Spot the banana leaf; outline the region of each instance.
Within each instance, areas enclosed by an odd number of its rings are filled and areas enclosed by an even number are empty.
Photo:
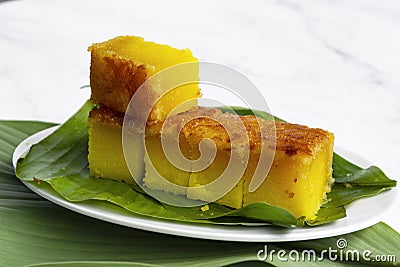
[[[366,229],[353,233],[340,236],[309,241],[272,243],[247,243],[200,240],[153,233],[129,228],[112,224],[84,216],[60,207],[42,198],[25,187],[14,174],[11,159],[15,147],[25,138],[36,132],[54,125],[50,123],[15,121],[0,121],[0,266],[7,266],[295,266],[319,266],[323,264],[329,266],[350,265],[395,266],[394,258],[400,259],[400,235],[384,223],[379,223]],[[263,262],[258,261],[257,253],[265,251],[266,245],[269,250],[304,253],[313,250],[322,256],[315,261],[281,261],[276,256]],[[372,254],[366,261],[362,257],[359,261],[330,260],[328,255],[321,252],[330,248],[338,250],[338,240],[346,240],[348,245],[342,254],[356,250],[362,252],[371,250]],[[377,256],[386,255],[387,261],[378,261]]]

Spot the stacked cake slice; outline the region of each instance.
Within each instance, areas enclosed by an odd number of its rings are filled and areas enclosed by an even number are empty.
[[[130,156],[137,160],[135,171],[130,175],[122,150],[122,124],[124,116],[132,97],[142,84],[155,74],[178,64],[198,62],[189,49],[180,50],[169,46],[146,41],[142,37],[128,36],[120,36],[102,43],[94,44],[87,49],[91,52],[90,78],[91,94],[91,101],[101,107],[92,111],[89,118],[89,161],[91,176],[114,179],[132,183],[136,182],[133,178],[140,179],[144,174],[143,149],[139,140],[135,141],[136,151],[132,151]],[[163,120],[179,105],[183,111],[197,106],[197,99],[200,95],[200,90],[197,84],[189,84],[182,87],[174,89],[164,95],[157,87],[153,87],[146,91],[145,100],[154,99],[160,99],[155,104],[149,115],[149,125]],[[198,69],[191,68],[193,78],[198,80]]]

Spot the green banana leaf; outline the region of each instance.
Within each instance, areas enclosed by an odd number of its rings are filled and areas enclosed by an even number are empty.
[[[19,160],[16,173],[19,178],[28,181],[39,180],[47,182],[60,194],[69,201],[99,200],[113,203],[135,213],[159,218],[182,221],[221,224],[236,224],[257,225],[261,222],[287,227],[306,224],[311,226],[326,223],[346,216],[344,205],[349,203],[358,198],[373,195],[396,185],[395,181],[391,180],[376,166],[363,170],[335,154],[334,165],[335,170],[333,174],[337,181],[332,191],[327,197],[331,200],[319,212],[317,218],[311,221],[306,221],[302,218],[296,219],[288,210],[265,203],[254,203],[238,210],[231,209],[214,203],[209,205],[209,210],[203,212],[197,207],[190,208],[174,207],[157,201],[143,192],[140,188],[112,180],[94,178],[89,175],[87,158],[88,130],[87,119],[89,111],[94,107],[89,100],[78,112],[54,133],[33,147],[25,158]],[[234,110],[240,114],[247,115],[250,111],[235,106]],[[257,111],[256,115],[266,118],[267,114]]]
[[[172,236],[137,230],[112,224],[84,216],[60,207],[42,198],[25,187],[14,174],[11,159],[15,147],[25,138],[36,132],[49,127],[54,124],[40,122],[0,121],[0,266],[194,266],[324,266],[355,265],[359,262],[339,260],[331,261],[326,253],[322,254],[323,250],[336,249],[339,238],[346,240],[348,245],[342,254],[356,250],[363,252],[367,250],[373,252],[367,260],[360,259],[361,265],[382,266],[395,266],[394,256],[398,261],[400,257],[400,235],[384,223],[379,223],[366,229],[354,233],[341,236],[300,242],[264,243],[247,243],[200,240]],[[316,261],[281,261],[276,257],[266,259],[266,263],[262,263],[258,260],[257,253],[265,250],[266,244],[269,252],[282,250],[292,253],[296,251],[300,254],[312,250],[323,256]],[[376,260],[378,255],[385,255],[388,260],[384,262]]]

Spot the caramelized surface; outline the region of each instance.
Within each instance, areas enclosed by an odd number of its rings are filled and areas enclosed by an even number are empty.
[[[229,113],[223,113],[218,109],[199,107],[172,117],[170,121],[171,127],[181,127],[184,134],[190,143],[197,144],[204,138],[209,138],[214,141],[218,149],[227,151],[232,149],[233,140],[238,140],[237,144],[241,146],[245,146],[249,145],[251,150],[259,151],[261,142],[261,136],[263,136],[265,142],[268,144],[276,133],[276,146],[275,150],[284,152],[288,155],[302,154],[309,155],[313,154],[313,148],[324,142],[330,138],[330,133],[321,129],[283,122],[274,121],[267,121],[250,115],[246,116],[239,116]],[[163,121],[153,125],[154,129],[148,129],[148,131],[160,131]],[[233,135],[229,136],[228,132],[225,127],[232,130]],[[200,117],[192,120],[193,116]]]

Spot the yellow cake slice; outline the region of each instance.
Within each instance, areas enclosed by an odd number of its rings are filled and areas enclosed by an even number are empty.
[[[200,142],[206,139],[210,140],[215,144],[216,152],[214,160],[209,159],[209,166],[201,171],[192,170],[189,178],[187,196],[190,199],[208,201],[212,201],[217,203],[235,208],[242,208],[242,202],[243,179],[238,179],[237,184],[230,190],[224,188],[230,186],[225,183],[214,188],[200,187],[211,183],[223,175],[228,166],[231,156],[235,162],[231,167],[230,171],[225,174],[228,179],[231,179],[246,168],[244,161],[242,150],[247,148],[247,138],[245,129],[238,130],[242,123],[239,117],[229,113],[222,113],[219,109],[198,108],[202,113],[206,113],[206,116],[198,118],[188,121],[182,131],[186,139],[186,142],[190,148],[191,154],[191,159],[197,159],[201,155],[199,150]],[[184,113],[180,116],[186,116],[192,112],[199,113],[198,111],[194,110]],[[228,133],[229,129],[233,129],[234,137],[230,137]],[[234,138],[237,142],[234,150],[231,146]],[[219,197],[222,190],[227,191],[222,193],[227,193]]]
[[[170,67],[184,63],[192,62],[197,63],[198,61],[192,54],[189,49],[177,49],[170,46],[147,41],[140,37],[130,36],[121,36],[104,42],[91,45],[88,49],[91,53],[90,80],[91,92],[92,90],[91,99],[93,103],[105,106],[117,112],[125,113],[131,98],[142,84],[153,75]],[[154,107],[150,115],[149,120],[154,121],[164,120],[172,110],[179,106],[179,108],[176,113],[187,110],[194,106],[197,106],[197,99],[200,95],[200,91],[198,85],[198,64],[192,64],[187,68],[174,77],[168,77],[169,80],[156,81],[151,84],[151,88],[147,88],[143,102],[155,102],[160,99]],[[163,95],[163,90],[170,89],[164,85],[182,79],[188,79],[195,82],[192,84],[183,85]]]
[[[162,122],[153,122],[146,127],[146,144],[148,154],[145,154],[141,135],[130,133],[130,138],[125,140],[131,142],[128,146],[132,149],[125,150],[126,155],[124,155],[122,140],[122,130],[125,113],[116,112],[106,107],[94,108],[90,113],[88,118],[89,132],[89,150],[88,157],[90,173],[91,176],[111,179],[126,182],[130,184],[135,184],[135,181],[141,181],[146,176],[144,183],[148,188],[160,190],[179,195],[186,195],[186,190],[177,190],[169,189],[167,184],[164,179],[172,181],[178,185],[186,187],[188,184],[189,172],[182,171],[171,164],[162,152],[161,139],[161,132]],[[132,167],[132,173],[130,172],[126,162],[127,159],[131,161]],[[181,149],[187,157],[189,152],[184,144]],[[184,142],[183,138],[180,142]]]
[[[290,211],[297,217],[303,216],[307,219],[314,219],[316,214],[322,205],[326,200],[326,194],[329,192],[334,181],[332,177],[333,135],[327,131],[295,124],[276,122],[276,146],[274,159],[270,170],[266,178],[259,188],[253,192],[249,192],[249,185],[254,173],[255,167],[259,157],[259,148],[257,145],[252,149],[248,166],[243,180],[243,206],[259,201],[263,201],[278,206],[282,207]],[[253,133],[252,142],[257,143],[258,135]]]
[[[132,145],[137,148],[129,151],[129,158],[135,161],[135,168],[131,174],[127,166],[122,146],[122,129],[124,114],[112,110],[105,107],[101,107],[90,112],[88,120],[89,130],[88,129],[89,138],[88,151],[89,149],[88,157],[89,167],[91,176],[98,177],[107,178],[115,180],[124,181],[131,184],[135,184],[135,179],[142,179],[144,172],[144,167],[143,156],[144,154],[143,147],[138,134],[137,139],[133,138],[131,139]]]
[[[191,161],[188,165],[177,159],[172,164],[165,154],[165,151],[172,142],[177,141],[179,146],[173,152],[172,156],[176,155],[178,148],[185,158],[190,161],[198,159],[200,155],[197,144],[194,146],[188,143],[188,135],[191,135],[190,130],[192,126],[203,119],[198,119],[192,120],[193,116],[198,117],[211,117],[217,114],[221,114],[221,110],[198,107],[177,115],[169,117],[167,121],[157,122],[147,126],[146,133],[146,149],[147,153],[144,158],[145,162],[145,176],[143,181],[145,186],[151,189],[160,190],[178,195],[188,195],[187,188],[189,185],[189,177],[191,176],[192,166]],[[164,148],[161,139],[161,133],[165,135]],[[186,188],[177,188],[172,185],[181,186]],[[201,200],[205,200],[203,197]]]
[[[143,181],[143,185],[150,189],[159,190],[177,195],[186,195],[190,170],[186,170],[182,168],[177,167],[170,162],[163,151],[163,146],[161,140],[161,135],[163,124],[163,122],[156,122],[158,123],[153,123],[147,126],[145,143],[146,147],[146,152],[144,156],[145,168],[145,175]],[[178,129],[181,125],[180,121],[175,120],[173,125],[169,124],[170,126],[166,133],[167,142],[171,142],[172,140],[177,138],[180,143],[179,148],[180,150],[186,158],[190,158],[190,151],[182,135],[177,130],[175,135],[172,133],[174,129]],[[173,187],[169,182],[175,185],[183,187],[184,188]]]

